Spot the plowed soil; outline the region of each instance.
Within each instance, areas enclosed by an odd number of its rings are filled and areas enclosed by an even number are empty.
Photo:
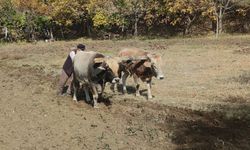
[[[35,44],[9,44],[0,46],[0,150],[36,150],[81,150],[85,149],[126,150],[147,150],[198,149],[202,150],[223,149],[250,149],[250,72],[249,53],[235,53],[238,49],[237,42],[246,47],[250,46],[248,41],[249,37],[231,37],[218,40],[208,39],[184,39],[137,41],[130,40],[126,41],[95,41],[82,39],[75,41],[47,43],[39,42]],[[141,48],[153,52],[161,53],[164,60],[164,71],[167,78],[161,81],[154,79],[153,90],[154,97],[152,101],[146,100],[146,86],[142,84],[141,97],[135,97],[133,83],[131,79],[128,84],[129,94],[113,93],[110,89],[110,85],[106,86],[104,98],[100,100],[100,109],[94,109],[82,99],[75,104],[70,96],[59,96],[55,94],[62,65],[69,52],[69,48],[78,43],[85,43],[88,50],[93,50],[101,52],[107,55],[116,55],[121,47],[131,46]]]

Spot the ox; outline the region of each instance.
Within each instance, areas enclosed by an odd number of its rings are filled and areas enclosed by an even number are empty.
[[[139,77],[142,81],[147,83],[147,93],[148,99],[152,99],[151,88],[151,84],[152,78],[154,75],[157,79],[161,80],[165,78],[164,77],[161,67],[162,64],[160,55],[154,54],[137,49],[133,48],[128,48],[121,50],[118,55],[122,58],[130,58],[131,61],[124,62],[122,63],[120,75],[122,79],[123,89],[123,93],[127,93],[126,84],[126,80],[129,75],[132,75],[135,83],[136,85],[136,96],[140,96],[138,79]]]
[[[99,96],[97,96],[103,93],[105,83],[108,82],[114,83],[119,82],[119,78],[118,77],[116,67],[118,70],[118,64],[114,59],[105,57],[103,54],[91,51],[87,52],[79,51],[76,55],[73,60],[74,72],[73,86],[74,90],[73,100],[77,102],[77,97],[76,95],[79,88],[79,87],[83,87],[86,97],[86,101],[89,102],[91,101],[89,94],[89,90],[90,90],[93,96],[93,104],[94,108],[97,108],[97,100]],[[113,70],[111,69],[114,68]]]

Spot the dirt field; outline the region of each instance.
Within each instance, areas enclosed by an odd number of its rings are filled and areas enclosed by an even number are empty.
[[[96,41],[81,39],[74,41],[70,41],[49,43],[39,42],[35,44],[16,44],[0,45],[0,127],[0,150],[7,150],[81,150],[85,149],[124,150],[169,150],[194,149],[207,150],[218,149],[235,150],[250,149],[250,36],[235,36],[231,37],[224,37],[218,40],[211,38],[179,39],[110,41]],[[153,86],[152,93],[154,97],[152,101],[146,101],[145,84],[141,87],[142,97],[135,97],[132,78],[128,84],[130,91],[128,95],[122,95],[118,93],[112,93],[108,84],[104,95],[106,101],[100,102],[100,109],[94,109],[82,100],[77,104],[73,102],[71,97],[59,97],[55,95],[61,67],[69,52],[69,48],[78,43],[85,43],[88,50],[98,51],[108,55],[116,55],[119,49],[123,47],[136,47],[161,54],[164,59],[164,71],[167,78],[162,81],[153,80]]]

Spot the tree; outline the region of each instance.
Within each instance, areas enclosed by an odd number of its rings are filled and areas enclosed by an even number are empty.
[[[121,31],[124,36],[125,34],[125,28],[129,28],[127,26],[129,23],[128,19],[125,18],[128,16],[127,9],[128,11],[128,6],[126,0],[115,0],[114,3],[115,6],[117,10],[117,12],[113,14],[113,16],[111,20],[116,20],[113,22],[115,22],[117,26],[121,28]]]
[[[83,26],[88,19],[88,15],[86,9],[86,7],[87,1],[77,0],[51,0],[46,2],[49,10],[48,13],[48,15],[51,19],[55,25],[59,26],[59,28],[61,35],[62,38],[65,38],[65,31],[66,29],[73,30],[68,28],[71,27],[77,24],[81,24]]]
[[[145,23],[147,26],[147,27],[151,28],[156,25],[158,25],[162,23],[165,23],[166,19],[167,21],[166,17],[167,13],[166,14],[166,9],[164,0],[148,0],[147,2],[146,0],[145,7],[145,14],[143,20],[144,18]]]
[[[128,11],[129,11],[131,16],[133,16],[134,24],[134,36],[137,37],[138,35],[138,24],[140,17],[141,19],[145,12],[145,1],[143,0],[127,0],[128,7]]]
[[[42,29],[41,31],[40,25],[42,24],[42,21],[46,21],[47,20],[45,15],[46,11],[46,6],[42,1],[38,0],[12,0],[16,11],[17,12],[24,15],[25,19],[25,27],[26,39],[29,41],[35,41],[39,33],[41,33]]]
[[[0,3],[0,14],[1,12],[0,21],[0,26],[2,26],[2,30],[4,33],[4,39],[7,40],[9,31],[9,27],[11,22],[8,21],[11,21],[15,13],[15,10],[14,12],[13,7],[11,1],[9,0],[3,1],[5,0],[1,0]]]
[[[4,38],[7,41],[15,41],[23,38],[23,29],[25,26],[26,19],[24,14],[17,11],[13,2],[14,1],[8,0],[0,0],[0,14],[1,12],[0,21],[0,26],[1,26],[3,30],[5,35]]]
[[[154,34],[161,35],[167,32],[173,35],[180,32],[184,34],[191,34],[192,31],[205,32],[210,31],[212,26],[212,30],[216,32],[216,38],[223,30],[226,32],[246,32],[250,30],[249,22],[250,6],[250,0],[104,0],[30,0],[0,0],[0,27],[3,32],[1,35],[5,40],[21,40],[25,39],[30,40],[46,38],[61,37],[62,39],[67,38],[72,38],[84,36],[93,37],[92,35],[98,36],[108,32],[109,34],[116,33],[126,35],[131,32],[135,37],[142,34],[150,35]]]
[[[233,9],[236,5],[235,4],[240,1],[238,0],[213,0],[211,1],[213,8],[214,6],[214,14],[216,18],[216,38],[218,38],[219,34],[221,34],[223,30],[223,19],[225,15],[226,14]]]
[[[183,35],[188,34],[190,33],[190,29],[195,22],[196,21],[200,18],[202,17],[202,12],[210,10],[208,9],[210,8],[205,6],[207,6],[207,2],[206,4],[205,1],[201,0],[166,0],[166,8],[169,13],[169,21],[172,25],[176,26],[180,26],[183,30]]]

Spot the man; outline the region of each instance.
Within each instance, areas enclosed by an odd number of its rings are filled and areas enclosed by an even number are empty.
[[[57,95],[63,95],[64,93],[63,94],[65,87],[65,86],[68,81],[69,85],[66,92],[67,95],[70,95],[72,90],[71,85],[71,83],[73,79],[73,74],[72,76],[73,70],[73,60],[77,52],[81,50],[82,51],[86,50],[85,49],[85,45],[81,44],[78,44],[77,47],[72,49],[64,63],[62,71],[59,82],[58,88]]]

